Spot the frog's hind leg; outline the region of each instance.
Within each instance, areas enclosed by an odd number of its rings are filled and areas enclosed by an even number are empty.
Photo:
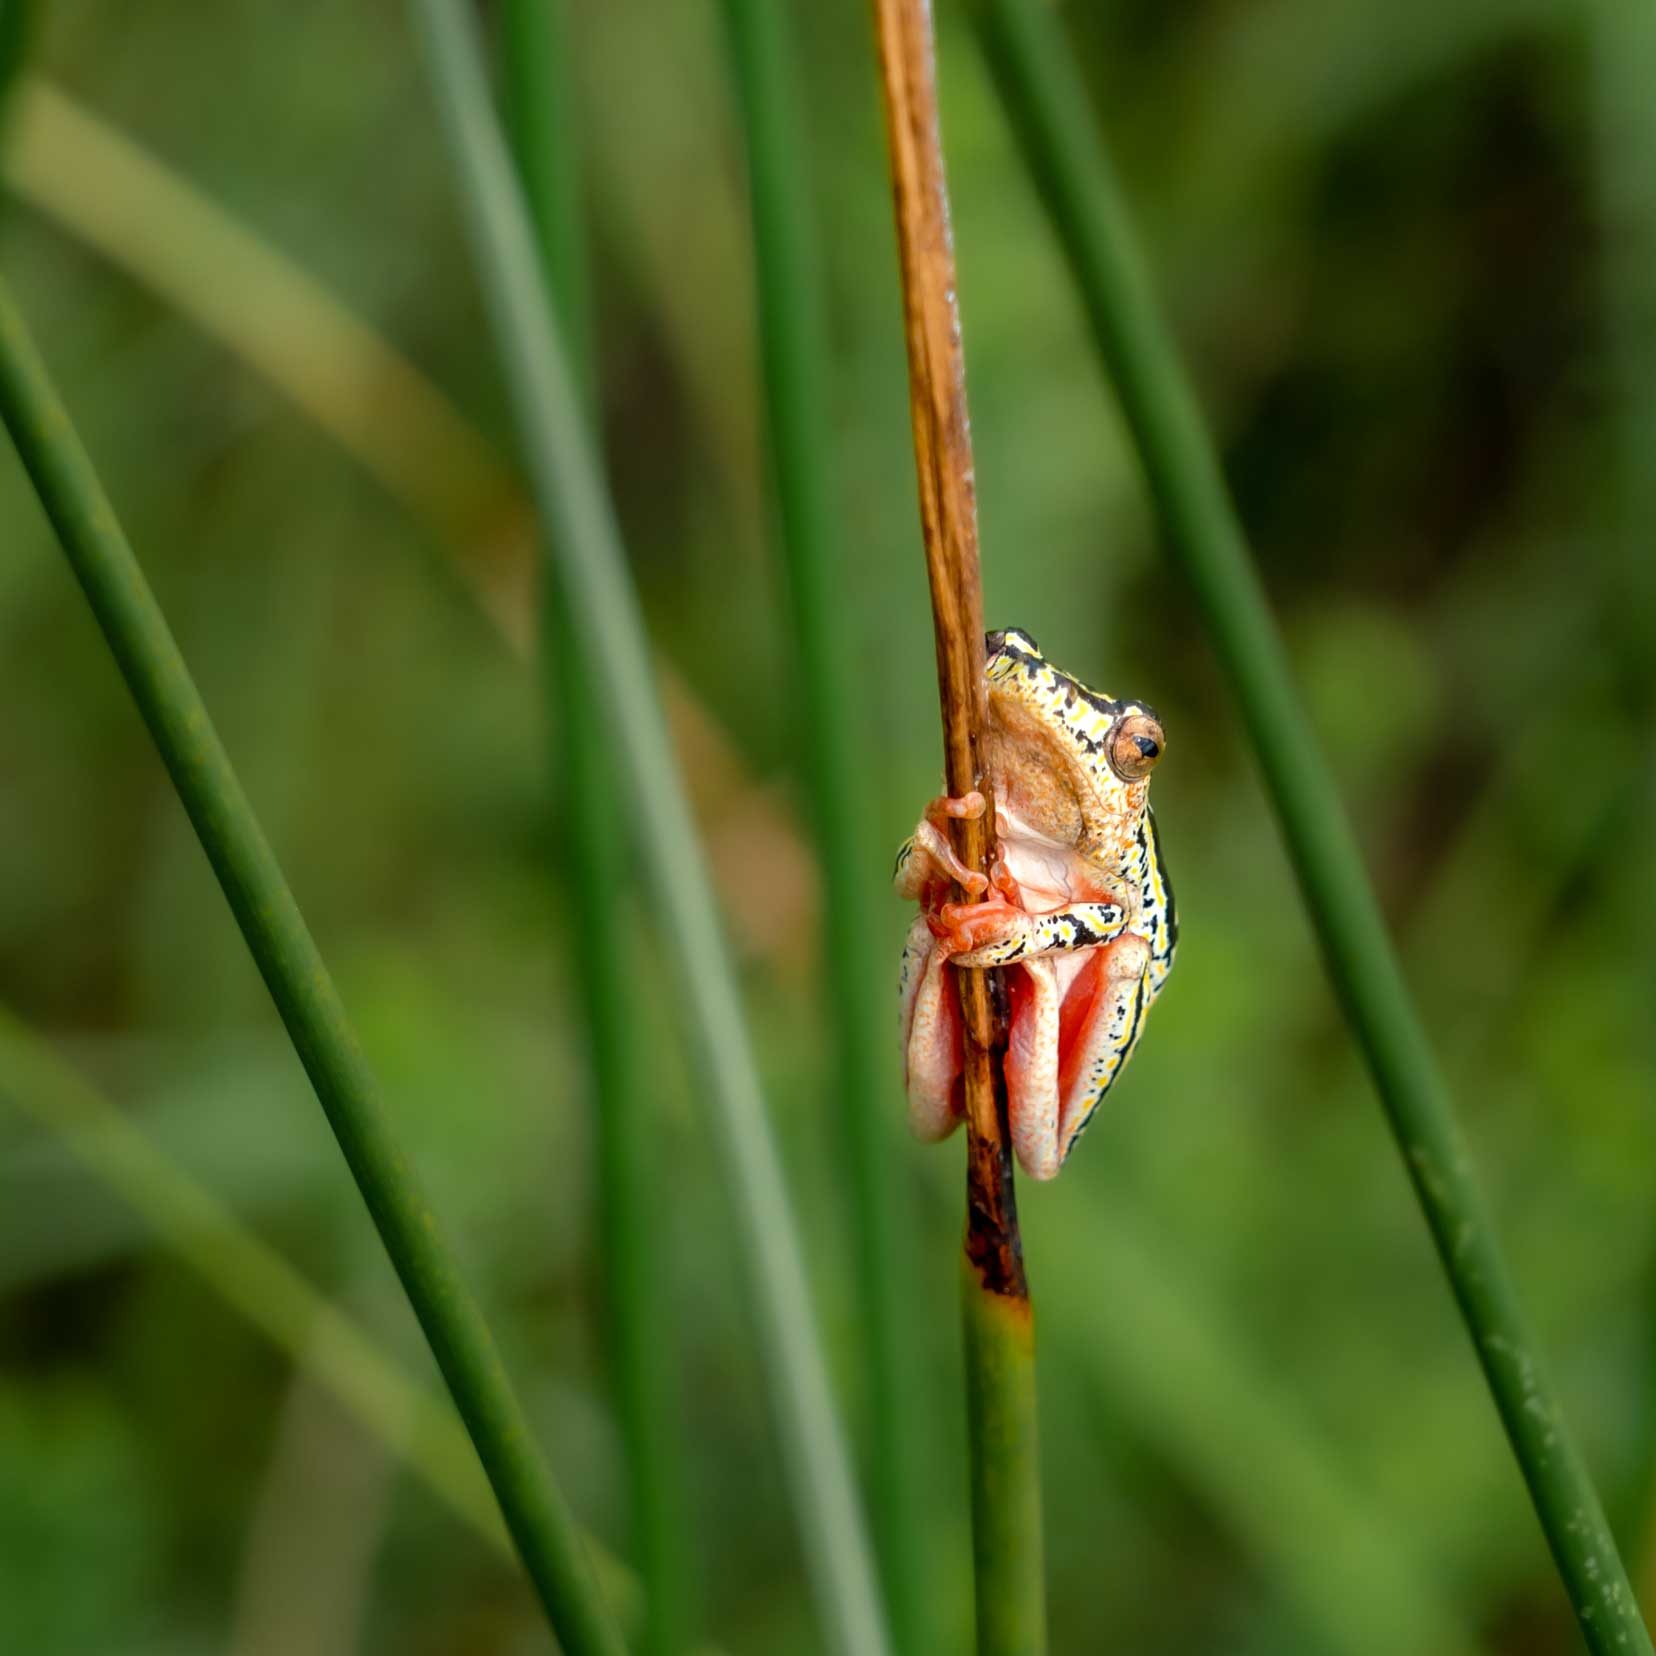
[[[1146,981],[1151,962],[1149,945],[1138,935],[1129,932],[1093,953],[1069,987],[1061,1009],[1058,1044],[1058,1148],[1060,1162],[1067,1157],[1101,1101],[1120,1074],[1136,1044],[1150,996]]]
[[[935,943],[924,915],[914,921],[905,944],[900,981],[902,1037],[910,1130],[921,1141],[934,1142],[948,1137],[964,1118],[959,1082],[963,1068],[963,1038],[958,1003],[941,961],[934,960]]]
[[[1010,1137],[1020,1165],[1031,1179],[1048,1180],[1056,1175],[1063,1161],[1060,1140],[1059,1045],[1060,1005],[1055,964],[1051,957],[1038,957],[1006,969],[1005,978],[1010,1006],[1008,1045],[1005,1059]]]

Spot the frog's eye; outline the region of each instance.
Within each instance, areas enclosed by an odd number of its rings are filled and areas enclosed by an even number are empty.
[[[1137,782],[1147,777],[1161,757],[1165,744],[1164,732],[1158,720],[1149,714],[1138,713],[1125,716],[1116,723],[1108,739],[1108,752],[1111,768],[1126,782]]]

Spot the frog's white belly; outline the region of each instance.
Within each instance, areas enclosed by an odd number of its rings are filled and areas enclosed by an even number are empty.
[[[1080,903],[1110,900],[1119,901],[1128,894],[1108,888],[1096,869],[1079,859],[1074,848],[1032,830],[1002,806],[996,820],[1001,852],[1008,870],[1018,884],[1024,909],[1031,914],[1051,913]],[[1088,961],[1092,950],[1065,949],[1050,955],[1060,999]],[[1129,906],[1129,923],[1135,917]]]

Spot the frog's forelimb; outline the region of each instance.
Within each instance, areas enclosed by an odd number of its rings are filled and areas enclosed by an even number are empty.
[[[966,968],[1002,966],[1054,953],[1098,948],[1119,938],[1129,925],[1124,908],[1112,902],[1086,902],[1043,914],[1030,915],[1001,895],[973,904],[944,904],[938,914],[939,948],[943,956]]]
[[[929,883],[939,879],[956,883],[971,896],[988,890],[990,878],[966,867],[955,852],[945,827],[950,818],[975,819],[982,816],[987,807],[984,796],[975,790],[961,797],[939,796],[930,803],[914,834],[898,849],[892,880],[898,895],[905,900],[919,900]]]

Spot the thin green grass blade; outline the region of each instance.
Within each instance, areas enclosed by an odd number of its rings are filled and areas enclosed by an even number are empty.
[[[510,1542],[466,1434],[449,1406],[423,1391],[348,1317],[153,1142],[140,1125],[112,1104],[6,1008],[0,1008],[0,1095],[51,1133],[92,1176],[117,1193],[151,1229],[159,1241],[226,1303],[298,1364],[305,1363],[366,1428],[406,1461],[439,1497],[490,1543],[510,1552]]]
[[[1281,1380],[1253,1354],[1221,1304],[1181,1265],[1179,1239],[1152,1225],[1127,1193],[1116,1188],[1088,1219],[1094,1236],[1086,1276],[1042,1284],[1046,1340],[1102,1393],[1237,1537],[1259,1575],[1299,1614],[1313,1649],[1335,1656],[1394,1656],[1405,1651],[1444,1656],[1474,1656],[1479,1649],[1469,1594],[1455,1595],[1432,1559],[1411,1553],[1411,1540],[1341,1470],[1338,1445],[1325,1441]]]
[[[912,1221],[897,1177],[906,1156],[893,1074],[880,1055],[891,1046],[888,972],[867,957],[869,939],[880,935],[881,851],[870,844],[854,624],[835,509],[825,297],[817,249],[789,6],[779,0],[724,0],[736,89],[745,131],[770,452],[793,629],[795,674],[805,740],[800,762],[825,883],[823,948],[838,1057],[833,1110],[845,1143],[865,1357],[870,1486],[897,1648],[918,1656],[936,1643],[928,1634],[926,1512],[920,1481],[924,1433],[911,1348]]]
[[[574,1524],[539,1454],[483,1320],[385,1113],[378,1089],[338,995],[159,609],[9,294],[0,287],[0,411],[165,764],[321,1103],[460,1410],[551,1623],[570,1652],[616,1653],[623,1648],[596,1586]]]
[[[1032,0],[974,0],[973,11],[1014,126],[1074,270],[1097,343],[1115,385],[1173,553],[1193,589],[1252,743],[1342,1007],[1362,1048],[1588,1647],[1605,1655],[1652,1649],[1591,1479],[1570,1435],[1504,1258],[1443,1081],[1390,943],[1355,840],[1292,681],[1286,656],[1193,396],[1152,293],[1123,200],[1055,20]]]
[[[615,768],[603,744],[596,688],[601,681],[559,581],[543,581],[544,669],[550,721],[558,733],[568,864],[562,883],[571,909],[572,971],[584,998],[593,1080],[599,1246],[614,1384],[629,1476],[633,1549],[643,1576],[647,1608],[640,1646],[650,1656],[674,1656],[686,1637],[688,1563],[680,1444],[673,1385],[673,1320],[663,1285],[662,1191],[654,1145],[661,1114],[646,1087],[633,1003],[637,976],[631,836],[624,825]],[[547,278],[591,413],[597,405],[580,157],[580,127],[565,0],[508,0],[502,9],[500,47],[508,130]]]
[[[1656,524],[1656,471],[1652,465],[1652,444],[1656,439],[1656,202],[1650,183],[1656,168],[1656,104],[1651,95],[1656,71],[1656,9],[1641,0],[1596,0],[1584,8],[1592,102],[1594,174],[1603,326],[1600,369],[1609,389],[1608,443],[1594,490],[1603,510],[1614,601],[1603,636],[1592,640],[1590,648],[1619,660],[1616,681],[1632,720],[1649,729],[1649,694],[1635,665],[1649,659],[1656,619],[1656,575],[1649,549]],[[1656,1352],[1649,1348],[1636,1464],[1639,1485],[1626,1502],[1636,1581],[1647,1606],[1656,1600]],[[1656,1293],[1656,1262],[1649,1262],[1647,1294]],[[1656,1306],[1646,1301],[1647,1329]]]
[[[603,679],[608,728],[619,756],[649,884],[676,971],[691,1042],[737,1221],[768,1387],[820,1614],[831,1646],[845,1656],[879,1656],[889,1648],[878,1588],[812,1314],[802,1255],[715,906],[656,694],[646,641],[615,521],[547,294],[522,200],[494,115],[473,21],[457,0],[412,0],[412,11],[428,52],[443,122],[460,172],[462,200],[540,512],[563,580]]]
[[[449,1407],[422,1391],[363,1332],[283,1258],[157,1146],[136,1121],[112,1104],[12,1014],[0,1007],[0,1095],[59,1139],[81,1165],[128,1204],[164,1244],[228,1305],[298,1363],[306,1362],[368,1430],[384,1438],[467,1523],[501,1547],[510,1545],[463,1430]]]

